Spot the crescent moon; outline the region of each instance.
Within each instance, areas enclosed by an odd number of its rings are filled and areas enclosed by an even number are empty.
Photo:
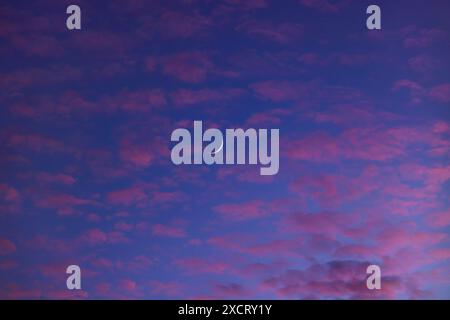
[[[223,140],[221,144],[221,145],[218,150],[213,151],[212,154],[216,154],[216,153],[220,152],[223,147]]]

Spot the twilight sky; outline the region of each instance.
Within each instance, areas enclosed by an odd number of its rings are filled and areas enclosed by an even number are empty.
[[[0,7],[0,299],[57,299],[196,299],[262,299],[450,299],[450,72],[450,2],[446,0],[418,1],[295,0],[69,1],[6,1]],[[255,165],[174,165],[170,158],[172,130],[182,127],[192,130],[193,120],[201,120],[206,128],[280,128],[280,170],[276,176],[261,176]],[[82,10],[82,30],[70,31],[66,28],[66,6],[77,3]],[[366,30],[366,7],[372,3],[382,7],[382,30]],[[366,288],[366,266],[377,263],[382,270],[382,290],[373,291]],[[82,271],[82,291],[66,289],[66,266],[78,264]]]

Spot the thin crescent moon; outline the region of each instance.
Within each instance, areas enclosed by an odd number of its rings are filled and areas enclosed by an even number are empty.
[[[216,154],[216,153],[220,152],[223,147],[223,140],[221,144],[221,145],[218,150],[217,150],[213,152],[212,153],[212,154]]]

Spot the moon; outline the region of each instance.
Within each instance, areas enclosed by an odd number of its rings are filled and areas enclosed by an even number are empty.
[[[221,144],[222,145],[218,148],[219,149],[212,152],[213,155],[219,152],[220,152],[223,147],[223,140]]]

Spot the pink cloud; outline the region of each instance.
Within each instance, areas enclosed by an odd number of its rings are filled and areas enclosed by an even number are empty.
[[[14,243],[11,240],[3,238],[0,238],[0,255],[5,255],[10,254],[16,251],[16,247]]]
[[[107,63],[98,67],[93,70],[93,74],[98,78],[115,78],[129,74],[132,69],[133,64],[128,62],[129,61],[124,62],[120,61],[122,62],[117,62]]]
[[[169,226],[160,224],[156,224],[152,226],[152,234],[156,236],[170,237],[173,238],[181,238],[186,236],[186,231],[180,226]]]
[[[249,242],[252,238],[251,236],[245,235],[238,233],[232,233],[232,234],[221,236],[215,236],[208,239],[207,242],[210,245],[221,249],[235,251],[240,253],[243,249],[243,244]]]
[[[158,295],[162,295],[174,297],[179,296],[181,295],[183,288],[183,286],[178,282],[172,282],[174,281],[168,282],[159,281],[155,280],[157,281],[152,281],[150,282],[151,292]]]
[[[139,255],[134,257],[127,263],[125,265],[126,270],[137,272],[147,271],[155,262],[154,260],[144,255]]]
[[[138,167],[146,167],[152,164],[156,156],[152,149],[149,145],[141,145],[133,144],[128,140],[123,140],[121,144],[120,151],[120,158],[124,161],[132,164]]]
[[[275,178],[274,176],[261,176],[258,168],[251,168],[247,166],[239,167],[233,167],[229,166],[229,167],[220,168],[217,172],[217,177],[222,181],[230,181],[230,179],[237,179],[235,180],[249,183],[268,184],[273,182]]]
[[[83,72],[79,69],[66,65],[61,66],[53,66],[47,69],[33,68],[14,71],[1,76],[0,84],[6,91],[10,91],[12,94],[27,88],[34,87],[34,88],[70,82],[80,80],[82,77]]]
[[[308,83],[298,82],[293,82],[283,81],[279,82],[275,81],[267,81],[254,84],[250,86],[257,94],[266,99],[269,99],[275,102],[280,102],[288,100],[300,100],[307,96],[310,90],[310,86]]]
[[[411,28],[405,31],[409,32],[407,36],[404,40],[403,43],[406,48],[423,48],[428,47],[432,44],[441,39],[447,34],[442,30],[434,28],[432,29],[420,29],[418,30],[414,28]]]
[[[358,223],[357,217],[353,214],[336,212],[319,212],[317,213],[296,213],[291,215],[282,222],[282,230],[289,232],[312,234],[325,234],[333,239],[342,234],[345,229],[350,228],[352,224]]]
[[[130,223],[126,223],[125,221],[120,221],[116,223],[115,222],[114,228],[119,231],[123,231],[124,232],[132,230],[134,227],[134,225]]]
[[[416,104],[421,103],[424,95],[426,91],[425,90],[420,84],[411,80],[403,79],[404,80],[399,80],[394,83],[392,90],[397,91],[402,89],[406,89],[409,93],[411,98],[411,103]]]
[[[349,66],[364,65],[371,62],[369,61],[372,60],[372,56],[369,54],[361,54],[345,53],[341,53],[337,55],[337,61],[341,64],[345,66]]]
[[[133,291],[137,289],[137,284],[135,281],[128,279],[127,279],[120,280],[119,285],[119,286],[122,290],[129,291]]]
[[[299,56],[298,61],[306,65],[313,66],[327,67],[331,65],[335,65],[338,64],[346,67],[351,66],[363,66],[374,61],[379,61],[380,57],[373,54],[356,53],[342,52],[333,52],[326,55],[320,55],[316,53],[311,52],[307,52]]]
[[[72,185],[76,182],[75,178],[67,174],[59,173],[55,174],[51,174],[46,172],[42,172],[38,174],[37,175],[37,180],[43,182],[52,184],[53,183],[67,185]]]
[[[50,299],[63,300],[80,300],[87,299],[89,296],[88,292],[83,290],[72,290],[74,291],[66,290],[52,290],[45,293],[45,297]]]
[[[39,107],[41,117],[45,112],[50,114],[54,113],[62,115],[74,114],[88,114],[94,112],[99,111],[100,107],[94,102],[87,99],[77,92],[72,90],[62,92],[57,98],[57,101],[53,101],[53,100],[46,96],[42,97],[38,97],[36,103]],[[101,106],[103,109],[106,104]]]
[[[229,270],[229,266],[223,262],[212,262],[207,260],[196,258],[188,258],[186,259],[179,259],[175,261],[175,265],[176,265],[184,270],[189,273],[206,273],[221,274]]]
[[[30,240],[26,242],[26,246],[35,250],[43,250],[57,252],[59,253],[72,251],[75,245],[76,244],[69,240],[64,240],[53,237],[50,237],[46,235],[37,235],[30,238]]]
[[[450,249],[448,248],[438,248],[431,250],[431,251],[430,255],[437,261],[446,260],[450,259]],[[448,279],[447,280],[448,282]]]
[[[410,226],[409,230],[406,226],[401,228],[393,227],[384,230],[376,236],[376,242],[381,252],[388,253],[394,253],[402,249],[410,249],[414,248],[422,250],[424,248],[432,246],[437,244],[449,237],[444,233],[436,233],[416,231]]]
[[[167,203],[165,204],[180,202],[181,202],[187,199],[186,198],[185,193],[176,191],[172,192],[168,191],[156,191],[152,193],[151,198],[153,203],[162,204]]]
[[[63,46],[62,46],[60,41],[54,37],[49,35],[41,34],[35,34],[19,35],[15,35],[10,38],[10,40],[13,46],[26,54],[31,56],[48,57],[56,57],[62,55],[64,52]]]
[[[172,11],[165,11],[159,18],[159,19],[152,28],[153,29],[159,30],[158,35],[159,36],[170,38],[179,38],[184,39],[194,37],[204,36],[208,34],[210,30],[214,25],[210,17],[205,16],[195,11],[188,14],[182,12]],[[154,24],[150,20],[148,24]]]
[[[291,183],[290,188],[294,191],[300,195],[309,196],[315,200],[322,205],[327,205],[336,206],[339,202],[344,200],[341,197],[342,194],[346,194],[347,190],[342,190],[341,187],[347,185],[344,183],[340,183],[343,177],[339,177],[330,175],[320,175],[313,177],[303,177]]]
[[[235,6],[240,9],[254,9],[263,8],[267,7],[268,3],[267,0],[225,0],[224,2],[229,5],[231,5]]]
[[[23,147],[29,149],[33,151],[61,152],[66,153],[73,153],[75,152],[72,148],[65,145],[59,141],[52,138],[47,137],[40,134],[34,133],[30,134],[12,133],[9,137],[9,144],[16,147]]]
[[[248,21],[236,27],[236,31],[242,31],[251,37],[259,38],[264,39],[281,44],[285,44],[299,40],[303,33],[303,29],[301,25],[287,22],[279,24],[264,23],[253,21]]]
[[[34,197],[33,201],[36,206],[42,208],[52,208],[57,209],[58,213],[62,215],[70,215],[75,212],[73,207],[89,205],[97,205],[98,203],[93,200],[80,198],[69,194],[59,193],[54,193],[52,194],[42,194],[38,196]]]
[[[100,102],[99,105],[107,111],[113,111],[122,110],[130,112],[149,112],[156,109],[158,110],[162,108],[167,105],[167,102],[165,94],[162,90],[158,89],[152,89],[150,90],[138,90],[132,91],[128,90],[122,91],[117,94],[113,96],[104,97]],[[98,107],[97,110],[102,111],[98,109]]]
[[[419,92],[423,91],[423,87],[417,83],[413,81],[405,79],[401,80],[399,80],[395,82],[393,86],[393,90],[398,90],[402,88],[405,88],[414,92]]]
[[[304,244],[304,242],[300,239],[288,240],[280,239],[276,239],[278,240],[269,241],[262,243],[254,244],[244,248],[241,248],[240,251],[244,252],[260,257],[265,257],[265,258],[274,256],[279,257],[294,257],[298,259],[299,257],[303,256],[300,251]]]
[[[90,259],[90,264],[95,267],[97,268],[106,269],[111,269],[113,266],[113,262],[108,259],[100,257],[99,258],[95,258],[91,260]]]
[[[231,283],[229,284],[215,284],[213,290],[213,297],[216,299],[235,299],[237,298],[242,299],[251,295],[250,290],[244,287],[243,285],[235,283]]]
[[[450,83],[446,83],[438,86],[434,87],[431,89],[429,94],[431,99],[432,99],[438,102],[445,103],[449,103],[450,101]]]
[[[115,285],[111,285],[110,283],[101,282],[101,283],[97,285],[95,289],[100,298],[110,297],[111,299],[120,300],[138,299],[142,299],[144,293],[142,289],[143,285],[135,280],[128,278],[119,279]]]
[[[363,93],[358,89],[350,87],[321,85],[317,82],[295,81],[278,81],[268,80],[270,81],[265,81],[254,83],[249,86],[261,99],[277,102],[294,101],[305,107],[307,106],[316,107],[318,103],[322,104],[326,102],[336,104],[349,102],[354,103],[361,101],[363,97]]]
[[[227,101],[231,99],[236,98],[242,95],[244,91],[241,89],[225,88],[220,90],[206,89],[193,90],[185,89],[180,89],[172,92],[170,96],[175,105],[180,106],[186,106],[212,102],[216,103],[219,102]]]
[[[69,44],[78,50],[86,51],[91,54],[97,54],[101,55],[107,52],[110,54],[117,56],[121,56],[134,46],[133,38],[129,37],[125,34],[116,33],[112,32],[98,31],[94,29],[90,29],[80,33],[80,32],[74,34]]]
[[[387,121],[397,118],[394,114],[379,112],[375,112],[371,107],[364,104],[359,105],[347,104],[340,104],[333,107],[326,111],[314,111],[309,113],[309,116],[315,121],[319,123],[333,123],[337,125],[355,126],[362,125],[366,125],[369,123],[375,123],[382,118]]]
[[[146,70],[151,72],[155,71],[156,67],[158,62],[156,57],[152,56],[150,56],[145,59],[145,68]]]
[[[310,199],[315,200],[316,204],[323,208],[335,208],[341,204],[350,202],[369,194],[379,189],[381,185],[381,181],[382,174],[373,167],[369,166],[363,170],[359,176],[353,177],[348,177],[343,175],[323,174],[312,175],[306,173],[300,178],[296,179],[290,183],[289,187],[291,191],[295,192],[300,199],[304,204]]]
[[[199,83],[205,81],[208,75],[214,69],[214,65],[207,54],[199,52],[187,52],[183,53],[180,53],[167,57],[163,59],[163,73],[185,82],[192,83]]]
[[[331,159],[336,159],[340,155],[342,151],[339,147],[339,141],[326,133],[322,132],[318,132],[307,135],[306,137],[296,140],[292,140],[288,147],[285,151],[287,156],[294,159],[316,161],[334,161]]]
[[[96,100],[84,97],[81,93],[71,90],[65,91],[50,99],[50,97],[45,95],[36,95],[31,97],[30,102],[26,102],[13,103],[10,110],[17,115],[35,118],[41,118],[46,115],[56,114],[61,115],[70,115],[68,114],[81,115],[99,113],[108,114],[122,111],[130,113],[147,113],[155,110],[159,110],[167,105],[166,95],[161,89],[151,89],[149,90],[123,90],[114,95],[102,96]]]
[[[0,297],[3,299],[19,300],[22,299],[37,299],[42,298],[42,292],[40,289],[26,288],[22,286],[15,283],[8,283],[0,292]]]
[[[111,284],[110,283],[100,282],[95,287],[95,293],[102,297],[112,296],[111,288]]]
[[[339,257],[355,257],[366,258],[377,255],[376,254],[376,247],[372,246],[363,245],[359,245],[355,244],[357,245],[345,245],[338,248],[336,250],[335,254]]]
[[[319,58],[318,54],[311,52],[306,52],[308,53],[301,54],[299,58],[298,59],[299,61],[308,65],[314,65],[319,64],[321,59]]]
[[[138,186],[132,186],[132,187],[114,191],[108,193],[107,196],[108,201],[113,204],[127,205],[131,205],[148,199],[148,195],[146,191],[142,187]]]
[[[1,261],[0,262],[0,270],[3,271],[11,270],[16,269],[19,265],[16,261],[12,260],[3,260]]]
[[[346,2],[342,1],[333,3],[328,0],[300,0],[300,3],[304,6],[310,8],[316,9],[323,12],[334,13],[338,13],[340,10],[340,6]]]
[[[395,198],[390,200],[386,200],[383,204],[380,204],[379,210],[385,210],[386,212],[390,212],[397,215],[404,216],[413,216],[422,215],[425,213],[436,209],[436,202],[432,201],[428,202],[424,201],[424,198],[414,199],[408,198],[404,199],[400,198]]]
[[[437,69],[440,65],[439,61],[427,55],[422,54],[422,55],[415,56],[409,59],[408,60],[408,64],[411,69],[416,72],[423,73],[427,73]]]
[[[428,224],[434,227],[445,227],[450,225],[450,211],[444,211],[440,212],[437,212],[430,214],[427,216],[427,220]]]
[[[108,238],[106,233],[98,229],[92,229],[85,232],[82,237],[83,240],[91,244],[96,244],[103,243],[107,242]]]
[[[14,202],[18,200],[19,200],[19,192],[14,188],[10,186],[3,183],[0,183],[0,198],[2,201],[9,202]]]
[[[34,15],[30,10],[22,10],[19,12],[11,7],[2,6],[2,22],[0,36],[4,38],[9,45],[10,50],[8,51],[12,54],[17,54],[17,51],[31,56],[48,57],[53,57],[58,56],[64,52],[61,42],[49,33],[57,27],[57,20],[51,12],[45,16],[42,15],[38,16]],[[27,21],[26,25],[22,21]]]
[[[445,133],[450,131],[450,123],[442,121],[439,121],[435,123],[433,127],[433,131],[437,133]]]
[[[130,241],[127,237],[124,236],[122,232],[114,231],[106,232],[96,228],[90,229],[81,234],[78,240],[80,245],[84,244],[95,245],[120,243],[126,243]]]
[[[263,202],[258,200],[257,200],[247,202],[238,204],[222,204],[214,206],[213,209],[216,212],[220,214],[226,219],[234,220],[235,221],[251,219],[260,218],[266,216],[271,213]]]
[[[392,289],[381,291],[377,293],[371,292],[369,294],[366,286],[366,267],[370,264],[366,262],[350,260],[335,260],[321,264],[313,264],[307,268],[302,270],[287,270],[280,274],[266,279],[263,284],[267,288],[274,290],[278,297],[286,299],[299,298],[307,298],[311,299],[322,298],[351,298],[357,296],[365,296],[372,299],[377,297],[392,298],[405,290],[396,279],[395,285]],[[386,283],[391,281],[385,279]]]
[[[288,146],[284,151],[288,157],[295,159],[330,162],[339,159],[355,159],[381,161],[385,161],[400,157],[408,154],[413,146],[418,145],[423,145],[423,150],[431,152],[434,148],[442,146],[443,140],[432,133],[432,129],[428,127],[419,128],[413,127],[393,127],[386,129],[382,127],[374,126],[368,126],[360,128],[352,128],[345,130],[339,135],[334,137],[324,132],[318,132],[312,133],[300,139],[290,139]]]
[[[272,125],[281,123],[283,118],[291,114],[291,113],[292,112],[287,109],[277,108],[276,109],[272,109],[264,112],[259,112],[252,115],[247,119],[247,122],[248,126],[260,125],[265,124],[270,124]]]

